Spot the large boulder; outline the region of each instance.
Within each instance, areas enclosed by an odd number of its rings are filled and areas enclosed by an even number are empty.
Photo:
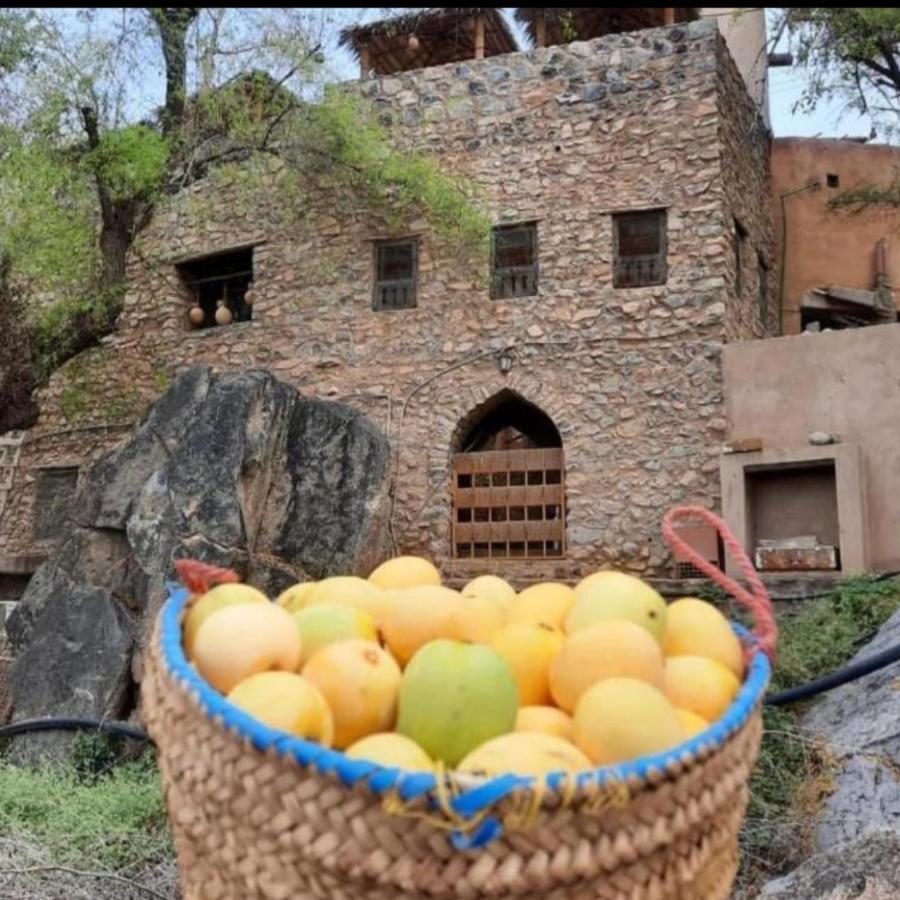
[[[758,895],[759,900],[856,900],[896,900],[900,895],[900,867],[896,864],[900,855],[900,835],[894,830],[871,830],[854,841],[836,846],[827,852],[816,854],[788,876],[768,883]]]
[[[834,788],[825,800],[817,818],[815,834],[816,849],[822,851],[857,840],[868,828],[900,829],[900,696],[897,665],[892,665],[824,694],[815,700],[801,718],[801,726],[812,739],[823,742],[828,756],[835,765]],[[853,662],[870,657],[900,643],[900,611],[881,628],[876,638],[858,653]]]
[[[6,627],[18,657],[13,674],[14,721],[44,716],[127,717],[135,708],[134,683],[141,681],[141,646],[165,593],[165,579],[174,577],[174,560],[190,557],[233,568],[244,578],[272,595],[294,582],[345,573],[366,574],[387,554],[390,454],[387,438],[363,415],[340,404],[304,398],[263,371],[216,375],[205,365],[187,369],[155,404],[127,442],[92,466],[75,501],[75,521],[64,544],[36,573]],[[63,733],[17,738],[15,753],[21,759],[64,755],[71,739]]]

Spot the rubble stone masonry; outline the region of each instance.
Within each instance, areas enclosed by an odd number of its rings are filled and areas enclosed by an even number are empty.
[[[117,442],[177,369],[198,361],[223,370],[265,368],[309,395],[344,401],[370,415],[389,435],[396,453],[396,502],[393,529],[399,551],[432,555],[451,576],[486,570],[486,561],[451,561],[449,457],[460,421],[498,392],[508,388],[545,410],[562,433],[566,463],[567,558],[490,564],[519,582],[577,575],[608,563],[646,574],[668,574],[668,555],[658,528],[665,509],[682,502],[719,505],[718,455],[726,430],[720,355],[723,343],[763,336],[775,323],[761,316],[757,258],[772,259],[767,135],[713,20],[402,73],[357,83],[401,144],[428,151],[444,170],[471,178],[482,204],[497,223],[537,221],[540,274],[538,296],[492,301],[484,262],[462,257],[421,222],[407,223],[402,233],[419,235],[417,308],[373,312],[373,240],[393,236],[372,214],[346,209],[324,190],[289,199],[269,189],[265,177],[248,193],[247,184],[209,178],[159,208],[129,263],[127,301],[116,334],[58,371],[41,397],[42,419],[25,440],[15,489],[0,519],[0,555],[41,551],[32,538],[33,481],[38,467],[88,460]],[[253,321],[192,332],[175,261],[250,243],[254,248]],[[613,212],[659,208],[668,210],[668,279],[662,287],[612,288]],[[736,295],[735,217],[743,228],[741,295]],[[514,345],[513,369],[501,374],[496,351]]]

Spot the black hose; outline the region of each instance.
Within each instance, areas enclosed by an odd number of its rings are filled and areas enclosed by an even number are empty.
[[[900,660],[900,643],[869,658],[850,665],[813,681],[765,697],[764,704],[770,706],[781,706],[807,699],[865,676]],[[154,743],[148,734],[141,729],[120,722],[75,718],[49,718],[24,720],[0,728],[0,739],[24,733],[59,730],[75,730],[98,731],[147,743]]]
[[[768,696],[764,701],[766,705],[779,706],[804,700],[862,677],[900,660],[900,643],[869,658],[850,665],[815,680]]]
[[[0,728],[0,738],[11,737],[18,734],[43,731],[70,730],[100,731],[108,734],[121,736],[144,742],[152,742],[149,736],[141,729],[114,721],[104,721],[76,718],[48,718],[24,720]]]

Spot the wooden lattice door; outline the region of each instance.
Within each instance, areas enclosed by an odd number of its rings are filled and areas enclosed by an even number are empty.
[[[452,521],[452,553],[456,558],[532,558],[563,557],[565,549],[565,499],[563,450],[556,448],[460,453],[453,456]]]

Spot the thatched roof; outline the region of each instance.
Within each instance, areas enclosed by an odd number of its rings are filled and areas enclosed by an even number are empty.
[[[541,43],[545,46],[567,43],[576,40],[588,40],[610,34],[633,31],[666,25],[665,9],[660,7],[644,8],[516,8],[515,19],[524,25],[531,40],[536,45]],[[690,21],[697,18],[697,8],[673,8],[673,22]],[[541,19],[543,19],[544,38],[542,42],[538,40]]]
[[[475,57],[476,31],[476,19],[481,16],[484,29],[484,57],[518,51],[518,46],[503,17],[496,8],[433,8],[368,24],[344,29],[340,36],[340,45],[351,49],[363,65],[367,64],[372,72],[383,75],[417,68],[467,60]],[[412,35],[418,40],[418,47],[410,48],[409,40]]]

